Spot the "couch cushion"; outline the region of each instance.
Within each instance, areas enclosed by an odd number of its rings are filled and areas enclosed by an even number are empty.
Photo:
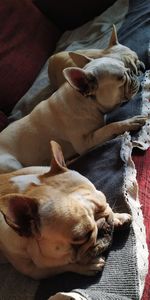
[[[0,1],[0,16],[1,14],[0,23],[0,67],[0,110],[2,110],[6,113],[9,113],[17,101],[19,100],[32,84],[36,76],[46,60],[52,52],[58,38],[58,31],[54,25],[32,4],[31,0],[6,0],[4,1]]]
[[[114,0],[106,0],[108,1],[103,0],[99,1],[100,0],[93,0],[91,5],[87,0],[74,0],[70,1],[66,0],[61,1],[51,0],[33,0],[34,3],[52,20],[59,26],[61,30],[73,29],[74,28],[83,24],[97,15],[101,13],[116,1]]]

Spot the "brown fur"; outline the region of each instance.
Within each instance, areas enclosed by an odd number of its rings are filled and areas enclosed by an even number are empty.
[[[1,260],[3,254],[6,259],[19,271],[33,278],[38,279],[68,271],[75,272],[87,275],[94,275],[103,268],[105,262],[100,253],[107,249],[111,241],[113,227],[121,226],[125,223],[131,223],[131,216],[127,214],[117,214],[113,213],[107,202],[103,193],[96,190],[93,184],[87,179],[74,171],[67,169],[60,146],[56,142],[51,142],[52,148],[52,161],[51,168],[45,167],[30,167],[6,174],[0,174],[0,220],[1,224],[0,229],[0,242]],[[97,242],[97,234],[98,230],[102,230],[104,236]],[[107,233],[110,232],[110,237]]]

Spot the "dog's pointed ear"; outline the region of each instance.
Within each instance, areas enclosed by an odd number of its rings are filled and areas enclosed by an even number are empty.
[[[37,234],[39,234],[40,230],[40,219],[38,209],[39,208],[37,199],[31,197],[25,196],[22,194],[18,194],[12,193],[14,194],[9,194],[1,197],[0,200],[0,210],[3,215],[5,220],[7,224],[21,236],[27,237],[31,237]]]
[[[109,48],[111,47],[119,44],[117,35],[116,26],[113,24],[111,37],[110,38],[108,49]]]
[[[65,69],[64,68],[63,73],[65,78],[72,87],[77,90],[80,91],[86,88],[88,84],[86,73],[83,69],[75,67],[69,67]]]
[[[90,96],[90,95],[94,90],[97,86],[97,81],[95,76],[88,72],[80,68],[74,67],[70,67],[63,70],[64,75],[69,84],[76,90],[80,92],[82,95],[86,96]]]
[[[64,157],[62,151],[62,150],[59,144],[54,141],[52,141],[50,142],[51,148],[51,157],[52,155],[51,164],[51,168],[49,174],[50,176],[65,172],[68,170],[65,163]]]
[[[77,67],[83,68],[83,67],[91,61],[92,61],[92,58],[89,58],[88,56],[81,54],[80,54],[76,52],[69,52],[69,55]]]

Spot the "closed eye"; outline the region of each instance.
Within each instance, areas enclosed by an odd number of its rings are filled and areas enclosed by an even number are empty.
[[[85,234],[86,235],[74,237],[72,241],[72,244],[82,244],[86,242],[90,239],[92,232],[92,230],[90,230],[90,231]]]

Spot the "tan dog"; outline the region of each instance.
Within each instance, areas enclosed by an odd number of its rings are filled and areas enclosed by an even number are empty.
[[[61,84],[65,82],[65,78],[63,74],[63,70],[68,67],[72,67],[76,66],[82,68],[84,67],[88,60],[86,56],[94,59],[96,58],[107,57],[114,58],[123,62],[125,66],[131,70],[137,75],[139,72],[144,70],[144,65],[138,58],[137,54],[129,48],[119,43],[118,40],[115,25],[113,25],[112,33],[110,39],[108,47],[104,49],[96,49],[80,50],[73,52],[69,52],[65,51],[52,55],[49,60],[48,72],[50,79],[50,88],[45,88],[37,95],[31,99],[25,98],[25,97],[20,101],[17,104],[13,110],[9,120],[15,120],[28,114],[32,111],[34,107],[42,101],[49,97],[52,92],[56,91],[61,85]]]
[[[1,261],[3,255],[16,269],[24,274],[36,279],[42,278],[64,272],[69,271],[75,272],[87,275],[93,275],[102,269],[105,262],[103,258],[99,257],[95,257],[106,249],[110,243],[111,238],[108,235],[108,231],[111,235],[114,226],[116,227],[131,223],[131,216],[125,213],[121,214],[113,213],[107,202],[103,193],[95,189],[94,185],[87,179],[75,171],[70,170],[66,167],[61,149],[57,143],[51,141],[52,151],[52,157],[51,168],[45,167],[31,167],[22,169],[8,174],[0,175],[0,245]],[[103,237],[97,242],[97,237],[98,227]]]
[[[130,68],[137,76],[140,71],[144,71],[144,65],[138,58],[137,54],[129,48],[119,43],[118,40],[116,29],[115,25],[113,25],[112,32],[109,43],[108,47],[104,49],[94,49],[82,50],[78,50],[74,52],[70,52],[66,51],[60,52],[51,56],[49,60],[48,71],[49,76],[50,80],[53,90],[57,90],[61,85],[61,84],[65,82],[65,78],[63,75],[63,70],[68,67],[73,67],[77,66],[78,67],[83,68],[87,62],[85,58],[84,62],[82,55],[84,55],[94,59],[104,57],[108,57],[117,59],[122,61],[125,65],[125,67]],[[77,54],[79,55],[74,55]],[[80,56],[81,53],[81,58]]]
[[[36,106],[34,110],[27,116],[11,124],[4,130],[0,134],[0,172],[2,173],[21,168],[22,166],[41,165],[47,165],[49,161],[49,153],[48,148],[49,140],[56,140],[61,146],[63,150],[65,158],[70,158],[77,153],[81,154],[87,150],[112,138],[126,131],[139,129],[146,122],[146,117],[138,116],[125,120],[105,125],[105,114],[124,102],[131,99],[138,91],[139,85],[137,78],[130,69],[126,68],[123,62],[114,58],[105,57],[98,59],[92,60],[83,56],[83,60],[87,59],[87,64],[83,69],[79,68],[67,68],[63,71],[65,77],[68,81],[61,86],[50,98]]]

